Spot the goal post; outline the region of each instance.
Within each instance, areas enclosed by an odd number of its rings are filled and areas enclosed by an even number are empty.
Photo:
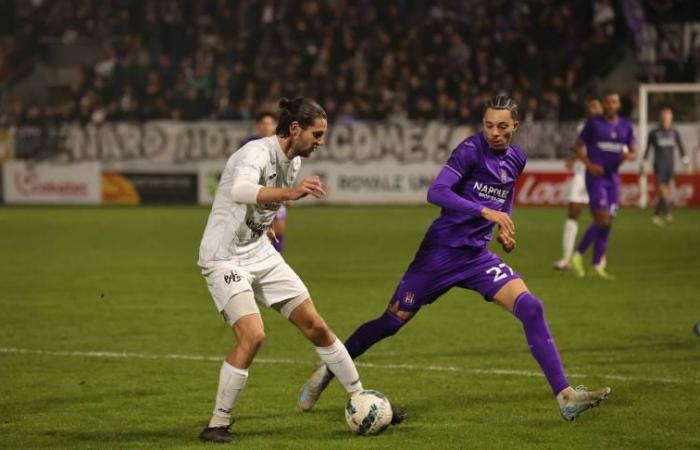
[[[644,164],[643,155],[646,148],[649,125],[649,94],[655,93],[666,94],[700,93],[700,83],[644,83],[639,85],[639,109],[638,122],[639,144],[640,162]],[[648,196],[647,177],[646,173],[641,173],[639,180],[640,193],[639,200],[639,206],[644,209],[648,203]]]

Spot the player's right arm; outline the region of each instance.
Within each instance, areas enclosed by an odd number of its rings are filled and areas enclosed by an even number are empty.
[[[603,175],[604,171],[603,167],[597,164],[594,164],[587,155],[586,147],[587,149],[586,143],[592,139],[593,131],[593,127],[590,120],[585,123],[585,125],[576,141],[575,148],[576,154],[579,160],[583,162],[588,172],[595,176],[599,176]]]
[[[264,186],[260,183],[265,179],[265,169],[270,162],[265,150],[255,146],[253,142],[241,149],[232,162],[232,180],[231,194],[234,201],[238,203],[253,204],[262,204],[286,202],[300,199],[308,195],[312,195],[318,198],[323,198],[326,194],[320,178],[316,176],[307,177],[294,187],[281,188]]]
[[[654,132],[653,130],[648,133],[647,143],[644,155],[642,159],[642,163],[648,159],[650,155],[652,148],[654,145],[653,140],[654,142]]]
[[[472,162],[459,146],[453,153],[428,190],[427,198],[428,202],[445,209],[458,211],[471,218],[481,217],[497,224],[509,233],[514,234],[515,228],[509,214],[488,208],[478,203],[464,198],[455,193],[453,188],[471,169]]]
[[[258,204],[278,203],[298,200],[308,195],[311,195],[317,198],[323,198],[326,194],[319,176],[306,177],[301,183],[289,188],[280,188],[266,187],[259,184],[257,179],[253,180],[252,178],[236,180],[231,189],[233,200],[239,203]]]

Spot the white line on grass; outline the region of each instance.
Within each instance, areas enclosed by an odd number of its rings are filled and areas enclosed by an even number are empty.
[[[17,348],[0,348],[0,353],[25,354],[55,356],[65,356],[132,359],[165,360],[210,361],[218,362],[222,361],[222,356],[209,356],[174,354],[154,354],[127,352],[101,351],[59,351]],[[531,377],[542,377],[541,372],[509,369],[494,369],[462,368],[453,366],[369,363],[358,362],[356,366],[379,369],[393,369],[416,370],[435,372],[448,372],[483,375],[497,375]],[[614,380],[654,383],[679,384],[700,384],[700,379],[687,379],[625,376],[612,374],[603,374],[593,375],[572,373],[568,375],[577,378],[595,377]],[[255,358],[255,364],[288,364],[309,365],[308,361],[288,359]]]

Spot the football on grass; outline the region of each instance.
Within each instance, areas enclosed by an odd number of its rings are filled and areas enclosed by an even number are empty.
[[[390,424],[392,419],[392,410],[391,405],[387,397],[378,391],[370,390],[364,390],[355,394],[347,401],[345,411],[345,417],[349,426],[354,433],[360,435],[375,435],[380,433],[386,429]]]

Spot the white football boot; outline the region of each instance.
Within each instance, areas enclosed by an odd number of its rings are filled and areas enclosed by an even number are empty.
[[[591,408],[598,406],[602,401],[607,400],[611,390],[610,386],[598,390],[590,391],[584,386],[578,386],[575,389],[560,393],[557,397],[559,403],[562,418],[567,421],[574,421],[585,411]]]
[[[301,389],[298,401],[298,405],[301,410],[307,412],[312,409],[322,393],[334,377],[325,364],[320,365]]]

